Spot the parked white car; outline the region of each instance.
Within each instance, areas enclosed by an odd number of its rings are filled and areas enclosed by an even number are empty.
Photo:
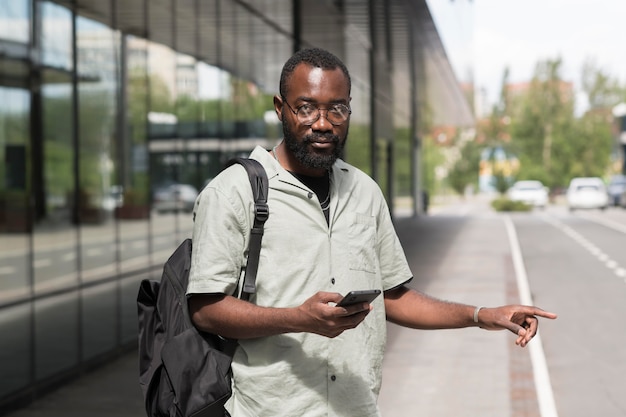
[[[181,212],[192,213],[194,206],[198,194],[197,188],[187,184],[171,184],[157,189],[154,194],[153,208],[159,213],[174,212]]]
[[[609,196],[606,185],[600,177],[578,177],[572,179],[567,190],[566,197],[568,206],[571,211],[578,209],[599,209],[604,210],[610,205]]]
[[[548,188],[544,186],[542,182],[535,180],[522,180],[514,183],[507,193],[510,200],[515,201],[520,201],[535,207],[545,208],[548,203],[549,195]]]

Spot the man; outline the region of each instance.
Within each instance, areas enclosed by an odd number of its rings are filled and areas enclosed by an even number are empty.
[[[554,314],[529,306],[506,306],[495,308],[481,308],[438,300],[406,287],[412,276],[392,223],[383,195],[374,181],[361,171],[339,159],[347,138],[350,112],[350,76],[343,62],[323,49],[301,50],[286,62],[281,75],[280,92],[274,99],[275,110],[283,126],[284,140],[269,152],[257,147],[250,156],[263,164],[268,174],[270,218],[266,223],[257,282],[257,293],[248,303],[235,297],[245,257],[253,215],[252,198],[244,168],[235,165],[223,172],[204,189],[197,201],[192,262],[188,291],[193,321],[199,329],[239,340],[239,346],[233,358],[233,395],[226,407],[233,417],[266,416],[378,416],[377,402],[386,334],[386,320],[411,328],[424,329],[458,328],[476,326],[491,330],[508,329],[517,335],[516,343],[524,347],[537,332],[538,317],[556,318]],[[384,294],[372,302],[343,307],[335,306],[349,290],[380,289]]]

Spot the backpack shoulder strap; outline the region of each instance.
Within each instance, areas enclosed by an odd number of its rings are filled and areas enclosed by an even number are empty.
[[[251,230],[250,241],[248,251],[248,259],[243,282],[242,292],[240,298],[247,301],[252,293],[256,293],[256,279],[258,268],[264,224],[269,216],[269,210],[267,202],[268,196],[268,179],[264,168],[258,161],[248,158],[232,158],[226,165],[226,167],[237,163],[242,165],[247,171],[250,182],[255,203],[255,214],[253,226]]]

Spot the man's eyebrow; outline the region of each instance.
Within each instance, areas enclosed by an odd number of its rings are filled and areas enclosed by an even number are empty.
[[[342,104],[347,105],[348,101],[348,100],[340,98],[325,102],[320,102],[313,98],[305,96],[301,96],[296,98],[296,102],[303,102],[311,104]]]

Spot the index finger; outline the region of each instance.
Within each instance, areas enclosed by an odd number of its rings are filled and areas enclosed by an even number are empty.
[[[527,314],[530,315],[539,316],[545,318],[552,319],[556,319],[557,317],[556,313],[549,312],[537,307],[531,307],[531,311]]]

